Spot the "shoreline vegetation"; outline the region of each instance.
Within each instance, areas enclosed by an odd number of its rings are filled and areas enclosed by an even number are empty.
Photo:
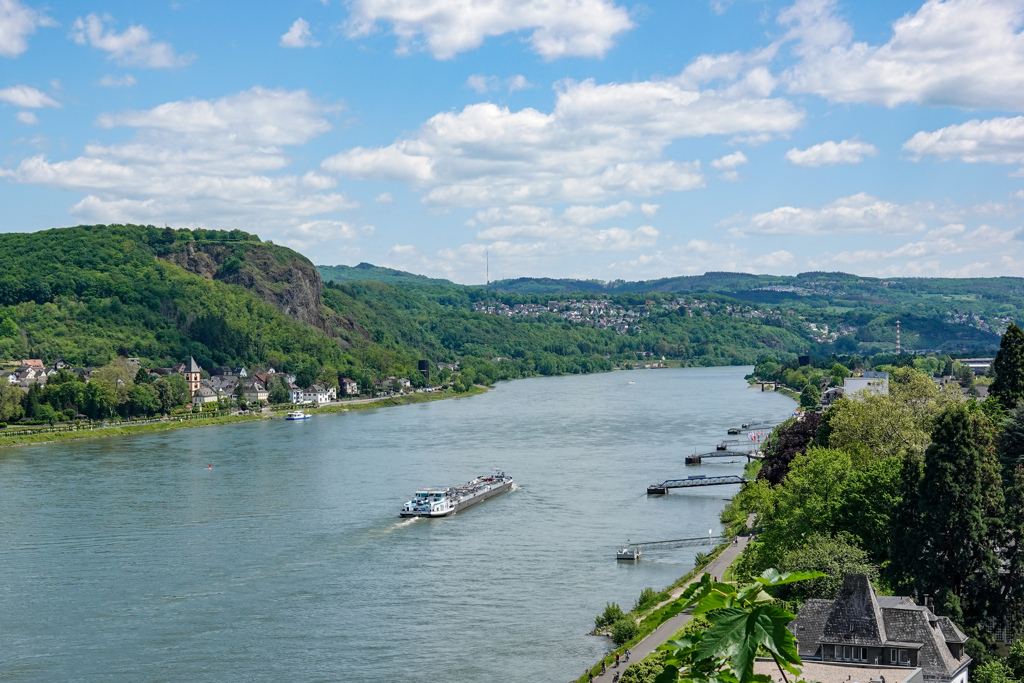
[[[289,405],[282,409],[252,414],[237,414],[213,417],[193,416],[170,417],[159,421],[134,424],[125,422],[104,426],[82,426],[72,430],[62,427],[37,429],[30,433],[21,433],[7,436],[0,432],[0,449],[32,445],[42,445],[68,441],[75,441],[180,429],[197,428],[229,424],[283,419],[285,413],[294,407]],[[415,404],[447,399],[473,396],[488,392],[488,388],[477,385],[462,393],[450,390],[423,394],[411,394],[386,398],[323,406],[312,409],[312,415],[338,413]]]

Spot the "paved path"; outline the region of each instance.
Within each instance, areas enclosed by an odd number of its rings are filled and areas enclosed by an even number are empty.
[[[687,613],[681,613],[666,621],[632,648],[630,663],[639,662],[667,640],[693,617]],[[749,541],[749,536],[740,536],[738,543],[730,545],[695,578],[672,591],[670,601],[678,598],[685,590],[688,585],[698,581],[705,572],[717,577],[721,580],[725,570],[736,558],[746,546]],[[611,683],[616,670],[623,671],[627,665],[623,661],[617,669],[614,665],[609,666],[605,674],[595,676],[594,680]]]

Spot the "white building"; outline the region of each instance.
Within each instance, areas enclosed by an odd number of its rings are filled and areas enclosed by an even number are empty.
[[[889,373],[865,371],[862,376],[856,377],[851,377],[844,379],[844,396],[851,398],[855,398],[855,394],[862,392],[884,395],[889,395]]]

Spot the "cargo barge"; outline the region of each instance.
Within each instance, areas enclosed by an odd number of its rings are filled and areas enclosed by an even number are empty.
[[[400,517],[444,517],[466,509],[474,505],[511,489],[513,485],[512,477],[496,469],[491,474],[478,477],[463,485],[441,489],[426,489],[417,491],[413,499],[405,503],[400,512]]]

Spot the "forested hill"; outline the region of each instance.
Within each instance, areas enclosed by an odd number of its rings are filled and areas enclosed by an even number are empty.
[[[64,359],[77,366],[102,366],[117,355],[139,357],[146,367],[166,367],[194,356],[203,367],[247,365],[318,373],[327,382],[341,373],[369,386],[373,378],[414,376],[417,359],[462,363],[468,381],[610,369],[615,364],[657,354],[689,365],[750,364],[762,353],[791,358],[799,353],[883,353],[895,349],[895,317],[902,319],[904,349],[983,350],[998,343],[998,333],[1018,311],[1012,289],[1020,280],[916,281],[918,296],[884,299],[847,284],[897,291],[894,282],[844,279],[842,287],[817,284],[797,290],[748,289],[749,296],[787,295],[781,302],[762,302],[741,293],[648,291],[574,295],[527,294],[461,285],[364,264],[354,267],[317,268],[302,255],[242,231],[192,230],[126,225],[99,225],[0,235],[0,366],[25,358]],[[729,275],[720,277],[739,284],[764,276]]]

